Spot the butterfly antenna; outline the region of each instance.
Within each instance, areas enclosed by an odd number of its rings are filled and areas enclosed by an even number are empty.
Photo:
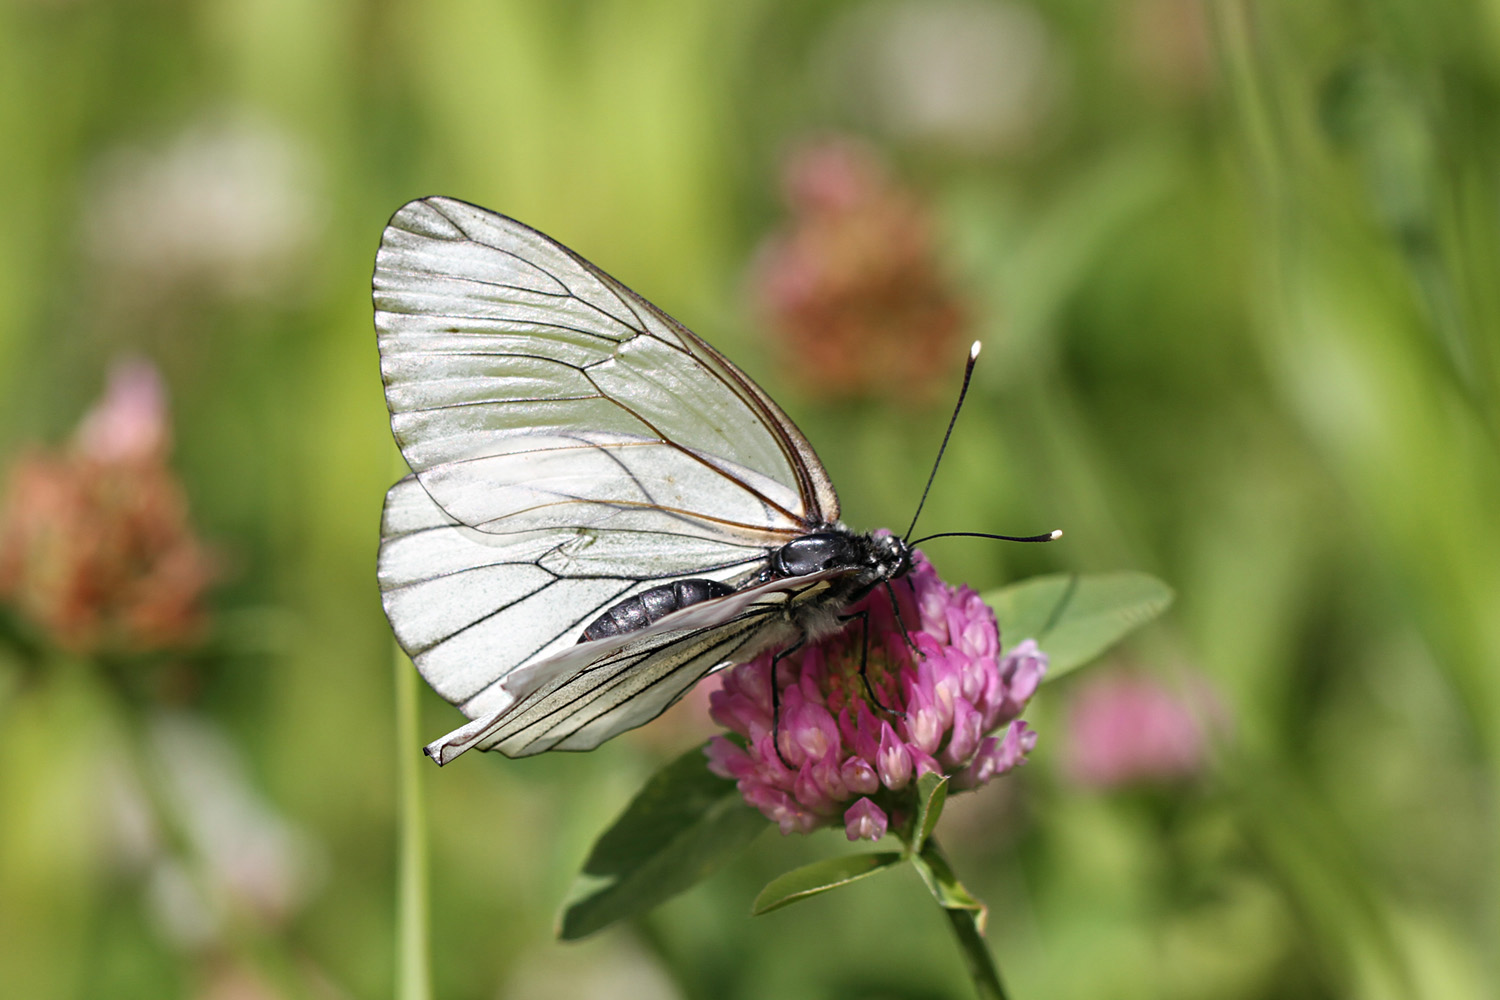
[[[971,347],[964,374],[960,392],[937,456],[912,521],[902,540],[909,540],[931,488],[944,453],[969,387],[974,367],[981,348],[980,341],[975,341]]]
[[[946,532],[925,536],[908,543],[913,547],[931,539],[947,537],[977,537],[1018,542],[1036,543],[1053,541],[1062,537],[1064,532],[1060,529],[1056,529],[1051,532],[1033,536],[1010,536],[990,533],[968,532]]]

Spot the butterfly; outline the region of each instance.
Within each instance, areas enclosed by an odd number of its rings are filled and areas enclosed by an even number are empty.
[[[412,473],[389,489],[383,510],[378,570],[383,606],[398,641],[429,685],[472,721],[424,748],[441,765],[473,747],[520,757],[551,750],[588,750],[659,715],[706,675],[772,648],[786,651],[844,627],[842,613],[853,601],[911,568],[911,544],[889,533],[858,534],[841,523],[838,494],[809,442],[775,402],[731,361],[671,317],[574,252],[519,222],[452,198],[432,197],[407,203],[384,229],[374,271],[373,294],[382,373],[394,437]]]

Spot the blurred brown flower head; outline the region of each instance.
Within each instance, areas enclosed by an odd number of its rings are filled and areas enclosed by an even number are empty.
[[[937,387],[949,371],[967,312],[942,268],[929,211],[916,195],[896,183],[875,151],[857,141],[835,137],[806,146],[790,155],[784,170],[784,195],[793,216],[788,226],[763,242],[751,278],[756,303],[777,338],[788,376],[826,397],[884,395],[921,400]]]
[[[1207,96],[1215,85],[1214,44],[1211,36],[1208,7],[1199,0],[1132,0],[1119,11],[1122,21],[1119,39],[1127,65],[1156,95],[1170,100],[1187,101]]]
[[[206,623],[202,597],[215,574],[212,558],[191,527],[185,494],[167,464],[170,441],[164,389],[157,371],[145,362],[128,362],[116,367],[103,397],[83,419],[70,446],[58,451],[37,450],[20,456],[11,467],[0,513],[0,599],[43,631],[54,644],[72,652],[142,652],[181,647],[199,639]]]

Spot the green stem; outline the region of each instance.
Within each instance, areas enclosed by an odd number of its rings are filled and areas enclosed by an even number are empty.
[[[984,938],[985,907],[967,891],[957,879],[947,859],[933,838],[929,836],[918,854],[912,858],[924,880],[941,906],[955,936],[977,995],[982,1000],[1007,1000],[1007,996],[992,954]]]
[[[945,913],[962,952],[977,995],[982,1000],[1008,1000],[992,956],[978,926],[978,913],[970,910],[945,909]]]
[[[399,813],[398,852],[396,1000],[432,1000],[430,965],[426,831],[422,806],[420,755],[415,749],[419,741],[417,714],[418,696],[417,673],[403,652],[398,648],[393,659],[395,668],[397,769]]]

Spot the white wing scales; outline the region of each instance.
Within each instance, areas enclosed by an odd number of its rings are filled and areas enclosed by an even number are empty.
[[[732,660],[753,641],[761,620],[752,618],[667,636],[659,647],[649,640],[646,650],[634,653],[617,653],[590,665],[587,670],[561,677],[548,686],[486,718],[482,718],[429,745],[425,751],[441,765],[470,748],[497,749],[511,757],[527,756],[553,749],[588,750],[625,731],[654,719],[717,666]]]
[[[373,281],[382,371],[396,442],[415,473],[389,490],[378,567],[383,603],[398,639],[433,688],[476,721],[428,748],[441,764],[474,745],[520,756],[548,749],[587,749],[658,714],[705,674],[765,646],[783,601],[809,593],[807,580],[783,581],[683,609],[640,633],[578,645],[582,628],[614,603],[676,578],[712,579],[736,585],[763,566],[769,550],[838,517],[838,498],[808,442],[768,396],[717,351],[593,265],[521,223],[451,199],[431,198],[404,205],[385,229]]]
[[[374,275],[376,322],[392,427],[403,454],[433,498],[459,521],[488,532],[609,522],[624,508],[645,505],[670,507],[711,535],[730,527],[791,537],[837,516],[837,498],[805,440],[747,377],[696,337],[592,266],[523,225],[450,199],[426,199],[398,210],[385,232]]]
[[[495,749],[515,758],[552,750],[590,750],[618,734],[654,719],[702,678],[729,663],[741,662],[788,637],[789,606],[816,598],[835,572],[794,579],[780,580],[680,610],[641,631],[578,646],[517,670],[506,686],[514,687],[516,699],[426,747],[427,753],[442,764],[470,748]]]
[[[497,535],[480,532],[457,523],[430,499],[415,477],[406,477],[387,494],[378,571],[383,603],[398,640],[435,691],[473,718],[497,710],[513,698],[500,684],[518,667],[576,648],[583,626],[618,601],[667,580],[688,576],[727,581],[744,576],[764,563],[765,549],[736,543],[713,543],[700,538],[662,539],[643,532],[595,531],[591,534],[551,531]]]

